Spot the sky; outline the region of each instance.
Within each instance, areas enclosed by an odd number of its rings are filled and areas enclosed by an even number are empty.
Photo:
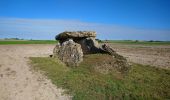
[[[55,35],[56,35],[64,31],[97,31],[97,38],[101,39],[124,40],[155,40],[170,41],[170,12],[169,14],[170,8],[170,0],[0,0],[0,38],[12,38],[35,39],[54,39]]]

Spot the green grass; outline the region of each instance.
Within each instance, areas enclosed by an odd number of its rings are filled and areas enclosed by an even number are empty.
[[[106,42],[111,43],[124,44],[131,44],[134,45],[132,44],[143,45],[170,45],[170,41],[139,41],[125,40],[109,40]]]
[[[99,61],[107,56],[108,55],[95,54],[93,55],[89,55],[84,57],[84,62],[80,64],[80,66],[72,68],[66,66],[57,59],[49,58],[45,58],[35,57],[29,59],[31,59],[31,63],[34,69],[43,71],[48,77],[48,78],[52,80],[53,84],[57,85],[57,86],[67,90],[67,94],[68,93],[73,96],[73,100],[112,100],[116,99],[133,100],[152,100],[150,99],[157,100],[161,100],[170,99],[170,70],[161,69],[152,67],[150,66],[146,66],[138,64],[133,64],[131,69],[129,73],[127,75],[123,75],[119,73],[113,72],[106,74],[102,74],[98,72],[95,71],[93,67],[96,61]]]
[[[0,40],[0,45],[14,44],[55,44],[58,42],[54,40]]]

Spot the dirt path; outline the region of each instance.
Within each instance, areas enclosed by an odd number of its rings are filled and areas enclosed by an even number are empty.
[[[38,72],[34,72],[30,70],[30,66],[28,64],[28,57],[43,56],[47,56],[52,53],[52,48],[53,50],[54,45],[0,45],[0,100],[68,100],[69,98],[69,96],[63,95],[61,94],[63,90],[61,89],[56,88],[51,82]]]

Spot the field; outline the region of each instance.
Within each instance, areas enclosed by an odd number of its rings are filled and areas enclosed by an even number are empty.
[[[54,40],[0,40],[0,45],[4,45],[15,44],[54,44],[58,43]]]
[[[164,69],[169,69],[170,67],[170,45],[166,44],[167,45],[155,45],[135,44],[131,45],[133,44],[127,44],[113,43],[108,44],[116,51],[120,54],[124,56],[131,62],[133,62],[145,65],[149,65],[157,67],[166,68]]]
[[[151,41],[153,40],[147,41],[142,41],[134,40],[136,41],[128,40],[110,40],[106,41],[103,42],[113,43],[122,44],[127,44],[132,45],[130,44],[135,45],[133,44],[140,45],[170,45],[170,41]]]
[[[48,57],[52,52],[55,45],[55,41],[49,42],[46,41],[45,44],[41,44],[43,41],[35,41],[30,43],[26,43],[22,41],[17,41],[17,43],[11,43],[8,41],[1,41],[0,44],[0,93],[0,97],[4,100],[12,99],[15,100],[21,99],[28,98],[28,100],[40,99],[49,100],[58,100],[62,99],[66,100],[70,100],[70,96],[71,97],[76,100],[93,100],[97,99],[100,100],[107,99],[105,100],[118,99],[170,99],[170,69],[170,43],[159,44],[155,44],[151,45],[143,43],[137,44],[131,43],[108,43],[112,48],[120,54],[126,57],[128,61],[132,63],[132,68],[129,74],[125,75],[125,76],[118,73],[102,74],[94,71],[92,67],[93,63],[89,63],[89,61],[99,59],[103,57],[108,57],[105,55],[98,55],[86,56],[85,62],[81,64],[81,66],[77,68],[69,68],[62,64],[59,60],[55,60]],[[69,95],[63,94],[63,91],[66,91]],[[12,45],[5,45],[10,44]]]

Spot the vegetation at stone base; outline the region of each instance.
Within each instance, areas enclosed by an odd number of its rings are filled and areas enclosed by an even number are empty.
[[[55,44],[58,42],[55,40],[0,40],[0,45],[3,45],[6,44],[4,45],[9,44]]]
[[[102,43],[111,43],[124,44],[131,44],[144,45],[170,45],[170,41],[152,41],[154,40],[146,41],[132,40],[103,40],[99,42]]]
[[[103,100],[124,99],[128,99],[126,100],[134,99],[139,100],[144,99],[142,100],[159,99],[170,99],[170,70],[161,69],[149,66],[146,66],[138,64],[133,64],[128,74],[124,75],[120,74],[121,73],[112,72],[107,74],[103,74],[95,71],[92,67],[95,63],[101,59],[103,59],[108,55],[100,54],[94,54],[86,56],[85,55],[84,62],[82,63],[77,67],[72,68],[65,66],[62,62],[57,59],[51,58],[44,58],[36,57],[30,58],[33,69],[43,71],[53,83],[54,84],[67,90],[67,93],[69,93],[73,96],[73,100]]]

